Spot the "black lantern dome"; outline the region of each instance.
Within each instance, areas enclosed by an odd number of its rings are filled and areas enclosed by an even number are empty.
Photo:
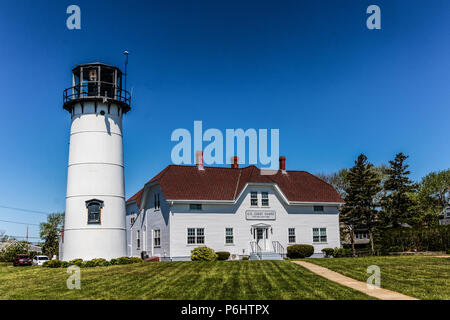
[[[63,108],[71,113],[75,104],[90,101],[110,103],[115,103],[121,108],[123,113],[130,111],[131,96],[126,90],[122,88],[122,79],[123,75],[120,69],[114,66],[107,65],[102,63],[98,62],[78,65],[72,71],[73,74],[72,87],[65,89],[63,95]]]

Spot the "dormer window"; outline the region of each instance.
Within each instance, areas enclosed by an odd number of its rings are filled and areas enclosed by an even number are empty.
[[[251,206],[258,206],[258,193],[256,192],[251,192]]]
[[[268,192],[263,192],[261,193],[262,197],[262,206],[266,206],[265,207],[269,206],[269,203]]]
[[[87,210],[88,218],[87,220],[88,224],[100,224],[101,222],[101,214],[103,206],[103,201],[96,199],[91,199],[93,200],[86,201],[86,206]]]
[[[154,194],[154,206],[155,210],[160,209],[160,194],[158,193],[159,194]]]

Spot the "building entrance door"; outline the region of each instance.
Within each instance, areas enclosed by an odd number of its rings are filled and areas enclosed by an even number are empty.
[[[255,239],[258,245],[263,251],[267,251],[268,249],[268,238],[269,236],[267,227],[255,227],[254,231],[255,233]]]

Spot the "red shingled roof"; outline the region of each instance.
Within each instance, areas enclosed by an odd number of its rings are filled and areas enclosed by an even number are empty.
[[[146,184],[157,181],[160,185],[165,198],[169,200],[235,200],[247,183],[276,183],[290,202],[338,202],[343,203],[343,200],[333,187],[329,184],[309,173],[304,171],[286,171],[286,174],[279,171],[273,175],[267,175],[261,174],[261,170],[255,166],[250,166],[243,168],[211,167],[204,167],[204,170],[200,170],[195,166],[191,166],[169,165]],[[139,207],[143,189],[127,200],[127,202],[135,200]]]

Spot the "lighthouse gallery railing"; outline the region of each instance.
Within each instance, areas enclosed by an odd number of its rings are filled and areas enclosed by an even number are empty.
[[[66,103],[74,100],[86,98],[106,98],[113,99],[120,102],[130,105],[131,103],[131,96],[129,92],[117,86],[112,83],[101,81],[83,81],[83,83],[68,88],[64,90],[63,95],[63,102]]]

